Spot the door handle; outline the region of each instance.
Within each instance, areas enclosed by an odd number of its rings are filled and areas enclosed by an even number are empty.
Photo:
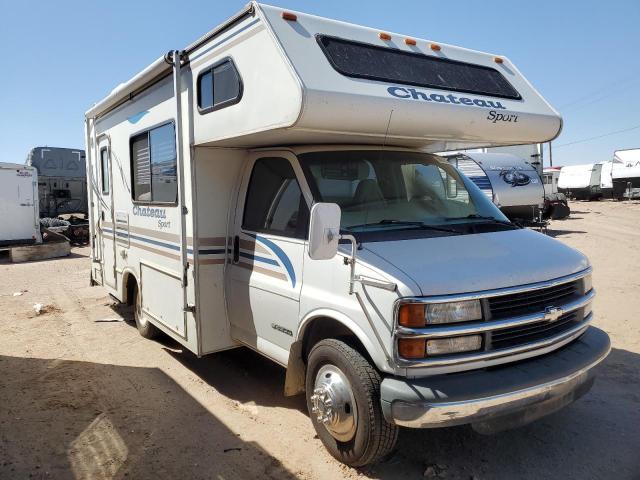
[[[239,248],[239,237],[237,234],[234,238],[233,247],[233,263],[238,263],[239,261],[239,253],[240,255]]]
[[[103,222],[105,219],[105,214],[104,210],[102,211],[101,212],[101,218]]]

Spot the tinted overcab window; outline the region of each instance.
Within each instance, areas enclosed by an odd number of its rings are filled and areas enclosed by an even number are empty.
[[[242,93],[242,86],[239,74],[233,62],[229,59],[225,59],[200,74],[198,78],[198,106],[201,113],[205,113],[232,105],[240,101]]]
[[[133,184],[132,195],[134,200],[155,203],[177,203],[177,163],[174,124],[169,123],[137,135],[131,138],[131,165]]]
[[[317,37],[318,42],[334,69],[345,76],[412,85],[452,91],[464,92],[511,99],[521,99],[520,95],[499,71],[489,67],[411,52],[321,35]]]
[[[292,167],[288,160],[281,158],[264,158],[258,160],[254,165],[249,184],[245,206],[243,224],[243,229],[251,231],[264,232],[290,237],[302,238],[306,236],[308,216],[308,209]]]

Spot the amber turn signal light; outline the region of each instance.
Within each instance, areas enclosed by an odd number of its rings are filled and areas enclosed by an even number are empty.
[[[284,20],[291,21],[297,21],[297,16],[294,14],[290,12],[282,12],[282,14],[281,15]]]
[[[425,339],[417,338],[399,338],[398,341],[398,353],[402,358],[409,359],[420,359],[425,358]]]
[[[405,37],[404,42],[406,45],[415,46],[417,43],[415,39],[410,38],[406,38]]]
[[[501,64],[505,61],[502,58],[498,57],[494,57],[494,62],[500,64]]]
[[[400,326],[411,328],[423,328],[425,325],[425,306],[421,304],[410,304],[401,305],[398,314],[398,322]]]
[[[382,40],[388,41],[392,38],[390,34],[382,32],[379,33],[379,38]]]
[[[441,49],[440,45],[433,43],[430,45],[431,50],[436,51],[440,51]]]

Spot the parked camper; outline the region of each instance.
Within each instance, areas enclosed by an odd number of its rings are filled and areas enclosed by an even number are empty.
[[[56,217],[62,214],[87,214],[86,166],[85,154],[84,150],[50,147],[36,147],[29,152],[26,163],[38,170],[39,185],[39,195],[40,213],[42,217]]]
[[[543,169],[543,180],[545,195],[555,194],[558,193],[558,180],[560,175],[561,167],[548,167]]]
[[[606,162],[601,162],[600,186],[602,198],[613,198],[613,186],[612,171],[618,161],[614,159]]]
[[[562,167],[558,181],[558,188],[559,192],[564,193],[567,197],[579,200],[596,200],[602,197],[600,183],[600,179],[602,164],[585,164],[581,165],[566,166]]]
[[[399,35],[250,2],[244,10],[185,49],[170,51],[86,112],[87,161],[92,232],[91,277],[119,301],[133,304],[138,330],[150,339],[162,331],[198,355],[246,345],[287,368],[285,395],[305,393],[311,420],[323,444],[339,460],[355,467],[376,461],[392,450],[400,426],[420,428],[470,424],[483,433],[519,425],[556,410],[584,394],[592,384],[592,368],[609,353],[608,335],[592,326],[591,264],[582,254],[542,234],[513,226],[472,181],[430,152],[549,141],[560,133],[561,119],[507,58]]]
[[[38,243],[42,241],[40,233],[38,204],[37,199],[37,172],[35,168],[22,164],[0,163],[0,246]]]
[[[543,217],[546,219],[564,219],[570,215],[570,208],[565,194],[558,191],[558,180],[560,175],[561,167],[549,167],[543,169],[544,203]]]
[[[611,175],[612,177],[612,196],[620,200],[626,199],[640,198],[640,149],[629,149],[627,150],[619,150],[614,153],[614,159],[619,161],[613,167]]]
[[[480,153],[469,152],[446,157],[448,161],[457,168],[483,191],[488,198],[512,221],[522,224],[540,223],[544,199],[544,191],[542,181],[535,167],[521,157],[505,153]]]

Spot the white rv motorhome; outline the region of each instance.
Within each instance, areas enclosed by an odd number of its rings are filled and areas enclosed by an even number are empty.
[[[562,167],[558,180],[558,191],[565,194],[567,197],[579,200],[596,200],[602,197],[600,182],[602,164],[582,164]]]
[[[614,161],[616,162],[613,166],[611,173],[612,183],[612,196],[618,200],[627,199],[640,198],[640,149],[627,149],[614,152]]]
[[[38,185],[37,172],[35,168],[22,164],[0,163],[0,246],[38,243],[42,241],[40,230],[38,200]]]
[[[252,3],[244,10],[185,49],[170,51],[86,112],[87,168],[92,235],[91,278],[119,301],[133,304],[139,333],[150,338],[162,331],[199,356],[245,345],[286,367],[285,395],[305,393],[311,420],[323,444],[340,461],[355,466],[374,462],[392,450],[400,426],[427,428],[469,423],[483,433],[522,424],[565,406],[589,390],[593,369],[610,351],[608,335],[593,326],[591,264],[582,254],[544,235],[514,226],[473,183],[432,152],[548,141],[559,134],[562,119],[507,58]]]

